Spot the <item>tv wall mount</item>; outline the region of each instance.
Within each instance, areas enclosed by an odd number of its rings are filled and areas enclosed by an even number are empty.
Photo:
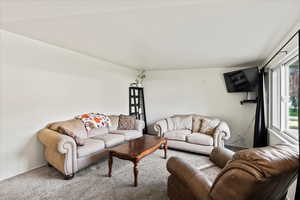
[[[245,99],[241,101],[240,102],[241,105],[248,103],[257,103],[257,97],[254,99],[249,99],[249,95],[247,91],[246,94],[246,99]]]

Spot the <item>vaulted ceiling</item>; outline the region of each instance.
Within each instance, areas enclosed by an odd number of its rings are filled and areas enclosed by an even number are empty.
[[[261,63],[300,20],[300,0],[294,0],[194,0],[65,0],[1,0],[1,28],[24,36],[78,52],[124,66],[136,69],[158,70],[165,69],[176,69],[243,66],[248,65],[255,65]]]

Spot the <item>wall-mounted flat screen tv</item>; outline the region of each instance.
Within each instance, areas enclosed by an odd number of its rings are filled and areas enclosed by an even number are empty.
[[[227,91],[230,92],[251,92],[256,91],[258,79],[258,67],[253,67],[255,68],[249,68],[241,70],[225,73],[224,72],[224,77],[226,85]]]

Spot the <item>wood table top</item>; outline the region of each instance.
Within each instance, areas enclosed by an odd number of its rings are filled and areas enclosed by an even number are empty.
[[[158,148],[161,144],[165,143],[165,139],[161,137],[148,135],[143,135],[145,136],[126,142],[128,143],[125,143],[109,149],[110,152],[120,155],[123,155],[131,158],[135,158],[139,159],[143,157],[154,150]]]

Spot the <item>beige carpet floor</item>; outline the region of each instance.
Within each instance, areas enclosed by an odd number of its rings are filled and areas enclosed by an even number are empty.
[[[78,172],[72,180],[63,180],[62,176],[54,168],[42,167],[4,181],[0,182],[0,199],[3,200],[75,200],[90,200],[94,199],[101,200],[163,200],[167,199],[166,189],[168,173],[166,169],[166,160],[162,158],[163,154],[162,149],[157,151],[141,160],[139,164],[139,183],[138,187],[133,187],[133,171],[131,162],[114,158],[112,178],[107,177],[108,165],[106,158],[102,160],[98,163]],[[208,157],[178,151],[168,150],[168,157],[175,156],[180,157],[186,160],[196,167],[200,166],[207,162]]]

